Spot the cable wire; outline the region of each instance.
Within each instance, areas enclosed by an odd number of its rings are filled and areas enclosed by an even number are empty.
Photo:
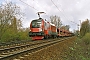
[[[39,3],[34,0],[32,1],[35,1],[38,5],[39,6],[45,10],[46,11],[47,11],[47,10],[40,6]],[[48,18],[49,16],[49,14],[48,16],[46,12],[45,13],[45,14]]]
[[[37,9],[26,3],[21,0],[18,1],[20,1],[32,8],[37,11],[39,11]]]
[[[61,7],[62,11],[65,11],[62,9]],[[60,5],[59,3],[60,7],[62,6]],[[67,18],[70,20],[69,18],[71,17]],[[57,1],[58,1],[59,0],[57,0]],[[67,15],[66,14],[66,16],[67,16]]]
[[[66,19],[70,21],[60,10],[56,4],[51,0],[51,1],[55,6],[63,15]]]

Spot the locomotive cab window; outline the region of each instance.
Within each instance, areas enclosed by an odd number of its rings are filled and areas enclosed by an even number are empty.
[[[41,26],[41,20],[33,20],[32,23],[32,28],[40,28]]]

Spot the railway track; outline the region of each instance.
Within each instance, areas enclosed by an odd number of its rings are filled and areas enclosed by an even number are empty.
[[[9,45],[6,47],[7,46],[1,47],[0,48],[0,60],[6,60],[8,59],[11,60],[8,58],[13,57],[17,55],[29,52],[30,53],[34,52],[43,48],[54,44],[62,41],[66,39],[67,39],[69,38],[65,38],[63,39],[59,39],[47,40],[35,41],[31,42],[31,41],[23,43],[17,44],[13,44]]]

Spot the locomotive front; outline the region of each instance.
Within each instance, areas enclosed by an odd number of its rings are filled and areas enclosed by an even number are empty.
[[[37,20],[32,20],[31,24],[30,25],[30,29],[29,36],[32,37],[33,40],[41,39],[45,38],[43,37],[44,35],[44,30],[43,32],[44,27],[43,29],[44,24],[43,19],[35,19]]]

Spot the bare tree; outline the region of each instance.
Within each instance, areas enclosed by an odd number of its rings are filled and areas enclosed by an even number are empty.
[[[56,16],[50,16],[50,19],[51,23],[56,25],[58,29],[59,28],[60,28],[62,24],[61,19],[60,21],[60,17],[59,17],[55,15]]]
[[[5,32],[6,31],[8,31],[6,30],[13,26],[13,28],[17,29],[15,28],[17,28],[16,23],[16,19],[17,21],[16,17],[21,15],[20,8],[11,2],[7,3],[7,1],[5,4],[1,4],[0,9],[0,41],[2,37]]]

